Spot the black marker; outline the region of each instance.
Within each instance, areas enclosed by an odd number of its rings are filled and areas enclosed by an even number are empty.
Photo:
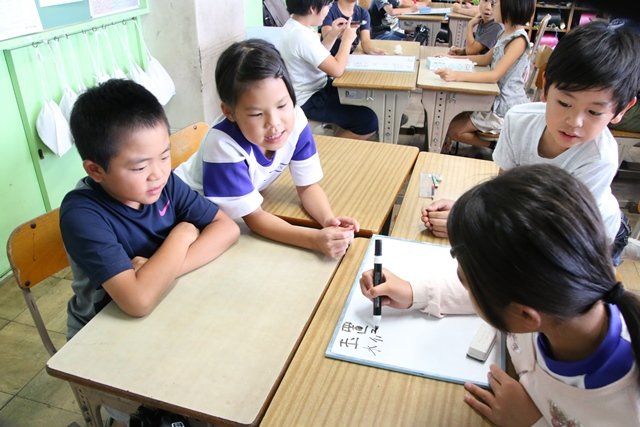
[[[382,280],[382,241],[376,238],[375,243],[374,265],[373,278],[373,285],[376,286],[380,284]],[[375,297],[373,303],[374,334],[378,330],[381,320],[381,297]]]

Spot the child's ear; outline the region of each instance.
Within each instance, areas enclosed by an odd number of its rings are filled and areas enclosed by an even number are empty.
[[[101,182],[106,172],[103,168],[96,163],[90,160],[83,160],[83,167],[88,176],[92,178],[96,182]]]
[[[222,112],[228,120],[233,122],[235,121],[234,119],[232,110],[230,109],[228,105],[223,102],[222,104],[221,102],[221,110]]]
[[[626,112],[635,105],[637,101],[637,97],[634,97],[620,113],[613,118],[610,122],[612,124],[616,124],[620,122]]]
[[[511,302],[505,311],[505,320],[507,323],[510,332],[519,333],[525,333],[539,331],[542,323],[542,317],[538,311],[528,306],[522,304]]]

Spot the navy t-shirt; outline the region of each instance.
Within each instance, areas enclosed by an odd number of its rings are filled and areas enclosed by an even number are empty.
[[[83,178],[75,189],[68,193],[63,200],[60,210],[60,226],[65,247],[69,257],[74,276],[73,288],[74,294],[68,305],[69,338],[85,324],[111,300],[109,296],[102,288],[102,284],[119,273],[133,268],[131,259],[138,255],[149,258],[157,251],[175,225],[181,222],[189,222],[202,229],[212,222],[218,210],[217,206],[194,191],[172,172],[158,200],[137,210],[114,199],[98,184],[89,177]]]
[[[361,24],[357,30],[357,36],[352,45],[351,52],[353,52],[359,43],[360,37],[360,31],[364,30],[371,31],[371,19],[368,11],[360,6],[355,4],[354,13],[352,16],[352,22],[355,23],[357,22]],[[344,15],[340,10],[336,1],[331,6],[329,11],[323,22],[322,26],[330,26],[334,20],[340,18],[349,19],[349,16]],[[338,51],[341,41],[339,38],[330,50],[331,54],[335,56]]]

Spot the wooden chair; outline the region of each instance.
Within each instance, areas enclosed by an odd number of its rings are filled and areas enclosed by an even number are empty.
[[[526,80],[525,88],[528,92],[532,86],[536,75],[540,73],[540,70],[536,68],[536,59],[539,46],[542,38],[547,27],[548,23],[551,18],[551,14],[546,14],[542,19],[539,24],[536,37],[533,45],[529,54],[529,67],[528,76]]]
[[[21,290],[27,306],[30,312],[44,346],[51,356],[55,353],[56,349],[49,335],[37,305],[36,301],[31,292],[31,288],[35,287],[45,279],[69,265],[67,255],[65,251],[59,226],[59,208],[35,218],[17,227],[10,235],[7,244],[7,251],[8,259],[16,281]]]
[[[170,135],[172,169],[174,169],[189,158],[192,154],[196,152],[202,141],[209,129],[209,125],[203,122],[197,122],[182,129]]]

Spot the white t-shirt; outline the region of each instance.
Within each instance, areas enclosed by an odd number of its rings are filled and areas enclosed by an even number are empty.
[[[175,173],[192,188],[214,202],[222,210],[234,219],[250,214],[261,206],[263,199],[260,192],[270,185],[289,166],[293,182],[297,186],[304,186],[314,184],[322,179],[323,173],[313,137],[306,118],[300,107],[296,106],[294,128],[284,146],[275,151],[272,159],[267,159],[262,153],[259,148],[245,138],[236,124],[221,116],[208,132],[198,151],[186,161],[176,168]]]
[[[611,190],[611,183],[618,169],[618,151],[617,144],[607,127],[594,140],[574,146],[552,159],[541,157],[538,153],[539,142],[546,127],[546,106],[544,102],[522,104],[514,106],[507,112],[499,140],[492,157],[501,169],[508,170],[516,166],[536,164],[551,164],[561,168],[580,180],[588,187],[595,199],[601,213],[609,243],[613,242],[620,227],[621,215],[618,203]]]
[[[290,17],[283,27],[280,51],[290,75],[296,96],[298,105],[304,105],[312,95],[325,86],[327,82],[327,75],[317,67],[331,54],[322,44],[318,32],[312,28],[304,25]]]

